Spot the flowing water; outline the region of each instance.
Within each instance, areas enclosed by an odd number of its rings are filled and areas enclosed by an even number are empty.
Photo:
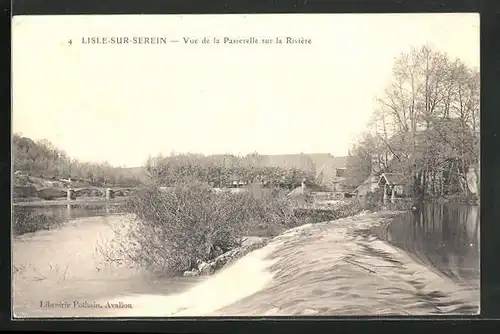
[[[432,224],[422,218],[425,212],[418,212],[416,217],[411,215],[386,212],[359,215],[329,222],[315,224],[290,230],[272,241],[268,246],[274,248],[267,257],[273,263],[266,269],[272,273],[272,279],[263,289],[252,295],[216,311],[214,315],[289,316],[311,315],[336,316],[472,315],[479,313],[479,276],[477,212],[475,208],[453,208],[445,206],[423,209],[433,214],[432,219],[442,219],[439,231],[431,228]]]
[[[90,206],[23,208],[61,217],[67,222],[58,229],[27,234],[16,237],[13,243],[13,303],[16,316],[26,317],[55,316],[93,316],[106,317],[121,316],[214,315],[295,315],[318,314],[328,315],[421,314],[454,312],[470,314],[477,312],[479,297],[479,215],[478,207],[460,206],[426,206],[420,211],[399,216],[389,224],[372,224],[378,217],[350,218],[331,223],[309,226],[310,232],[281,237],[263,249],[252,253],[232,266],[207,279],[196,277],[164,278],[140,270],[115,266],[104,266],[101,254],[96,251],[96,245],[113,236],[113,224],[121,222],[123,218],[118,207]],[[108,300],[117,307],[96,307],[106,305]]]

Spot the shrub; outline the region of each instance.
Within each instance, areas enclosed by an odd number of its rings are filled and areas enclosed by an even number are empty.
[[[362,211],[363,207],[360,202],[354,199],[344,201],[340,201],[336,203],[325,206],[325,205],[318,207],[307,207],[299,208],[295,209],[295,213],[298,218],[304,223],[315,223],[334,220],[352,216]]]
[[[377,189],[376,191],[367,193],[365,198],[362,202],[362,205],[364,210],[375,211],[380,210],[382,206],[383,198],[383,190],[381,189]]]
[[[14,208],[12,212],[12,229],[14,235],[20,235],[26,233],[30,233],[42,230],[47,230],[55,228],[61,225],[63,221],[61,217],[50,215],[45,214],[30,210],[25,210],[21,208]]]
[[[462,193],[458,193],[460,194],[455,194],[447,195],[438,199],[437,201],[439,202],[450,203],[462,203],[477,204],[479,200],[479,198],[476,194],[468,193],[469,194]]]
[[[188,183],[164,190],[155,186],[146,187],[129,199],[127,209],[133,216],[129,222],[118,227],[116,236],[106,248],[101,250],[109,261],[117,261],[125,264],[142,266],[169,275],[174,275],[193,268],[198,260],[207,261],[232,248],[238,246],[242,237],[259,228],[269,235],[280,233],[282,228],[297,226],[298,220],[293,214],[293,208],[286,199],[271,192],[257,194],[253,192],[231,193],[214,193],[209,186],[201,183]]]
[[[384,208],[387,210],[402,211],[406,211],[410,210],[413,205],[413,201],[412,200],[408,198],[409,199],[399,199],[392,203],[391,202],[384,204]]]
[[[366,209],[361,205],[362,204],[360,202],[354,199],[343,202],[342,202],[334,208],[335,214],[335,219],[339,219],[344,218],[355,215]]]
[[[139,266],[168,275],[176,275],[193,268],[200,261],[208,262],[224,252],[240,245],[243,236],[258,236],[273,237],[288,229],[304,224],[338,219],[356,214],[363,210],[363,206],[356,200],[340,202],[325,210],[321,209],[299,207],[283,193],[278,190],[251,188],[236,193],[226,192],[216,192],[206,184],[195,182],[190,182],[170,188],[162,188],[152,185],[142,189],[131,197],[126,207],[130,218],[115,229],[115,238],[99,249],[108,262],[115,262],[132,266]]]

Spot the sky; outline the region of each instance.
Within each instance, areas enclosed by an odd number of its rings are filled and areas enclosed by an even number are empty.
[[[12,35],[13,131],[36,140],[46,139],[81,161],[99,162],[108,161],[111,165],[133,167],[142,165],[149,155],[189,152],[208,154],[242,154],[330,153],[336,156],[346,155],[356,135],[363,131],[376,105],[375,98],[381,95],[390,80],[394,58],[411,48],[426,45],[460,59],[470,66],[479,67],[479,14],[317,14],[261,15],[59,16],[17,16],[13,18]],[[179,42],[163,44],[82,44],[88,37],[125,37],[161,37]],[[213,38],[270,38],[287,37],[311,39],[311,44],[214,44]],[[184,44],[184,36],[199,40],[199,44]],[[200,43],[204,36],[210,39],[210,44]]]

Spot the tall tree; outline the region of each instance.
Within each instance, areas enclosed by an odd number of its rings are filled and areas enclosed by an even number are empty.
[[[384,171],[403,173],[410,182],[416,196],[440,196],[452,193],[468,193],[467,176],[471,168],[475,168],[477,176],[479,165],[479,71],[466,66],[462,61],[450,59],[447,55],[433,50],[427,46],[414,48],[408,53],[400,55],[395,61],[393,69],[393,79],[383,95],[377,99],[379,106],[373,114],[368,133],[358,144],[353,155],[358,157],[358,163],[368,165],[368,156],[375,157]],[[349,166],[354,172],[357,167]]]

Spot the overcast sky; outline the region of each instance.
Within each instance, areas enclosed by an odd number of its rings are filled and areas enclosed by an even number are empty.
[[[35,139],[48,139],[74,158],[94,162],[107,161],[114,165],[141,166],[149,154],[182,152],[246,154],[255,151],[264,154],[307,153],[331,153],[335,155],[345,155],[355,135],[362,131],[375,105],[374,98],[382,93],[390,78],[394,57],[414,46],[427,45],[461,59],[471,66],[479,67],[479,16],[475,14],[425,14],[395,15],[356,14],[324,15],[308,15],[74,16],[14,17],[13,25],[13,131]],[[279,36],[304,37],[312,39],[312,45],[184,45],[182,37],[273,37]],[[164,45],[83,45],[80,39],[93,36],[167,37],[181,42]]]

